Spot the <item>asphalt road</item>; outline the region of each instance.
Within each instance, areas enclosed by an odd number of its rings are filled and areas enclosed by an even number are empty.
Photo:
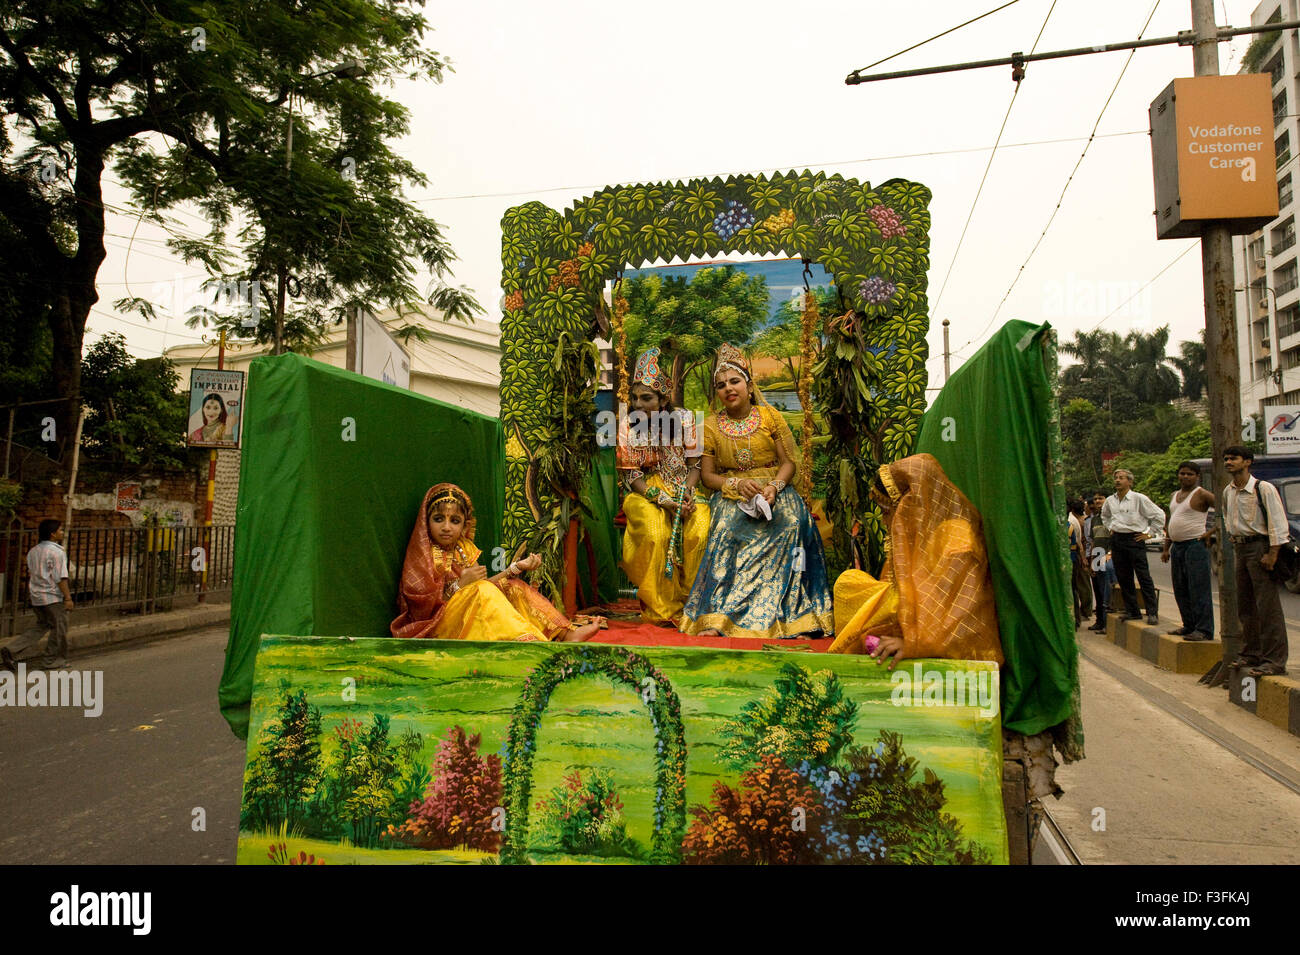
[[[73,669],[103,671],[103,711],[99,717],[86,717],[81,709],[0,707],[0,864],[49,863],[72,864],[209,864],[234,862],[245,745],[229,731],[217,708],[216,695],[228,632],[224,626],[137,647],[72,659]]]

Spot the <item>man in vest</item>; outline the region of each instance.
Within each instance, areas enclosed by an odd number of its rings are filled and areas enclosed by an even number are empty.
[[[1161,560],[1172,563],[1171,571],[1175,598],[1181,618],[1182,626],[1168,633],[1192,640],[1212,640],[1214,632],[1210,555],[1206,543],[1211,533],[1206,527],[1208,510],[1216,503],[1212,493],[1199,486],[1200,468],[1194,462],[1184,461],[1179,464],[1177,474],[1180,487],[1171,497],[1169,515],[1166,520]]]

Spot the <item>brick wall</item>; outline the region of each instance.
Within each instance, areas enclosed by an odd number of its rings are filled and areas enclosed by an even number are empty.
[[[164,472],[124,475],[90,472],[79,473],[73,500],[73,527],[88,529],[129,527],[142,521],[142,515],[129,516],[115,511],[115,486],[120,481],[138,481],[141,485],[141,504],[160,513],[172,512],[183,525],[201,522],[206,491],[206,468],[203,482],[199,482],[197,471]],[[66,506],[65,481],[62,476],[27,479],[24,483],[24,498],[16,510],[24,527],[35,528],[45,517],[63,518]]]

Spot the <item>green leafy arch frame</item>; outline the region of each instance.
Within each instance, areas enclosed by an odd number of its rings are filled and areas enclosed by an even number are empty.
[[[626,685],[641,697],[649,712],[656,738],[656,791],[652,861],[665,864],[677,862],[686,827],[685,775],[686,771],[686,745],[679,698],[666,676],[646,658],[626,648],[611,646],[579,646],[555,652],[530,673],[513,711],[507,734],[503,789],[506,826],[501,855],[502,863],[526,863],[530,793],[537,731],[554,689],[569,679],[603,675],[616,684]]]
[[[801,174],[748,175],[683,182],[607,187],[561,213],[535,201],[508,209],[503,218],[501,413],[506,439],[506,479],[503,542],[513,556],[533,548],[544,555],[538,582],[556,598],[563,589],[562,541],[578,503],[570,491],[584,485],[596,440],[594,417],[599,355],[591,339],[609,326],[602,288],[628,265],[736,253],[797,256],[824,266],[838,285],[845,314],[825,317],[823,358],[813,383],[816,408],[831,425],[831,486],[826,509],[837,529],[837,551],[848,539],[840,532],[858,518],[866,526],[869,551],[878,556],[882,531],[866,490],[875,466],[910,454],[925,405],[930,190],[921,184],[895,178],[877,187],[851,179],[806,171]]]

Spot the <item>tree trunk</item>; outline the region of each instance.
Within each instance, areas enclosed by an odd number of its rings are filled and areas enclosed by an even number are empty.
[[[684,356],[678,351],[673,357],[672,372],[673,390],[672,399],[674,407],[680,408],[684,406],[685,382],[683,372]]]
[[[105,218],[101,180],[104,168],[103,154],[99,148],[82,143],[76,146],[74,188],[77,201],[76,219],[77,245],[76,254],[57,263],[55,270],[59,290],[50,315],[53,344],[51,363],[52,376],[59,395],[67,400],[57,405],[56,424],[59,456],[70,463],[70,450],[80,412],[81,358],[86,324],[92,307],[99,299],[95,277],[106,256],[104,244]]]

